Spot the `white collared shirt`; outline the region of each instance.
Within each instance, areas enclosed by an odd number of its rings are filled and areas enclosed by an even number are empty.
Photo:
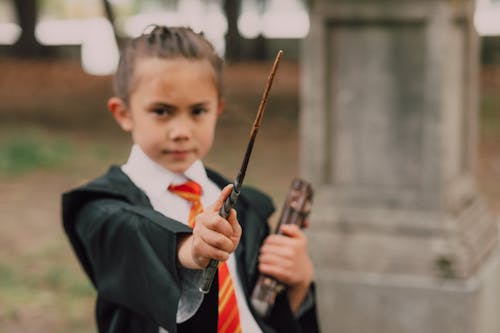
[[[122,166],[122,170],[132,181],[138,187],[147,195],[154,209],[164,215],[187,224],[190,210],[190,203],[177,195],[168,191],[168,186],[172,184],[176,185],[184,182],[188,179],[196,181],[203,189],[201,200],[203,207],[207,207],[213,204],[218,197],[221,191],[208,177],[201,161],[197,161],[183,174],[176,174],[162,167],[149,158],[138,145],[133,145],[127,163]],[[203,299],[203,294],[199,292],[197,284],[199,275],[202,271],[186,270],[181,271],[183,286],[177,317],[177,323],[181,323],[192,317],[198,309]],[[253,333],[263,333],[256,322],[248,307],[237,271],[233,253],[227,262],[234,285],[239,312],[242,332]],[[160,328],[159,333],[168,333],[165,329]]]

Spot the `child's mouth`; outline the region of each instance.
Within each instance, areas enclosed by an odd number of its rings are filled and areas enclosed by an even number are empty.
[[[166,150],[165,153],[171,156],[175,159],[184,159],[186,158],[193,153],[194,153],[194,150]]]

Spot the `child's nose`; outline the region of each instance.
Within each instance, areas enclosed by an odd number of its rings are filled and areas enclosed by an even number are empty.
[[[174,121],[171,122],[169,128],[169,138],[172,140],[185,140],[190,138],[191,137],[192,129],[192,125],[190,120],[186,117],[180,117]]]

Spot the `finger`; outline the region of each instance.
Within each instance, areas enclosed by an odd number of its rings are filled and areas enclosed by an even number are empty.
[[[292,284],[293,273],[292,273],[287,270],[275,265],[271,265],[267,264],[263,263],[265,264],[259,264],[259,271],[263,274],[270,276],[288,285]]]
[[[295,262],[294,257],[291,257],[287,255],[284,256],[278,253],[269,252],[267,253],[261,253],[258,258],[259,264],[265,264],[274,265],[282,267],[291,267],[293,266]]]
[[[229,253],[223,250],[217,248],[210,245],[203,240],[193,242],[193,253],[200,258],[196,259],[200,262],[203,261],[203,258],[209,258],[222,261],[226,261],[229,257]]]
[[[201,240],[210,246],[216,249],[221,250],[228,253],[234,251],[234,245],[230,238],[209,229],[199,235]]]
[[[225,201],[230,194],[232,190],[233,186],[231,183],[223,188],[217,199],[209,208],[210,210],[215,212],[219,212]]]
[[[270,244],[272,245],[266,244],[268,245],[263,245],[261,249],[260,254],[261,257],[266,256],[274,256],[283,260],[293,259],[295,256],[296,252],[292,247],[280,245],[278,244]]]
[[[233,234],[233,228],[230,223],[226,220],[224,218],[220,217],[218,213],[211,212],[209,213],[205,213],[198,216],[196,220],[195,228],[198,226],[200,231],[204,228],[217,232],[229,237]]]
[[[280,226],[280,230],[282,233],[283,234],[289,237],[296,238],[300,238],[303,234],[302,230],[296,225],[294,224],[284,224]]]
[[[242,230],[238,220],[237,219],[237,213],[235,209],[231,209],[231,212],[229,218],[228,216],[228,221],[230,224],[232,228],[232,237],[240,237],[242,232]]]
[[[298,242],[302,242],[303,240],[304,239],[300,238],[295,237],[295,238],[284,235],[276,234],[272,234],[274,235],[269,235],[265,240],[262,246],[267,245],[272,245],[282,247],[289,247],[298,246]]]
[[[291,270],[295,267],[293,261],[291,260],[285,260],[281,258],[271,255],[263,255],[259,257],[259,265],[266,265],[278,267],[282,270]]]

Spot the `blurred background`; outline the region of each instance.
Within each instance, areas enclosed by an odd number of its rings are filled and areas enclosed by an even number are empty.
[[[235,176],[245,149],[249,131],[276,51],[283,48],[284,56],[273,87],[246,181],[269,192],[279,207],[292,177],[299,174],[299,156],[298,123],[301,77],[301,41],[309,32],[308,2],[304,0],[204,0],[29,0],[0,0],[0,332],[95,332],[93,314],[94,290],[78,265],[62,231],[60,216],[60,196],[63,192],[104,172],[110,164],[122,164],[128,156],[131,140],[115,126],[106,108],[106,100],[112,93],[111,82],[118,58],[118,47],[126,38],[139,35],[148,24],[187,25],[204,32],[227,62],[225,88],[227,107],[220,122],[214,149],[207,159],[207,164],[231,178]],[[481,39],[480,98],[480,126],[478,182],[493,211],[500,211],[500,171],[500,0],[477,0],[475,24]]]

